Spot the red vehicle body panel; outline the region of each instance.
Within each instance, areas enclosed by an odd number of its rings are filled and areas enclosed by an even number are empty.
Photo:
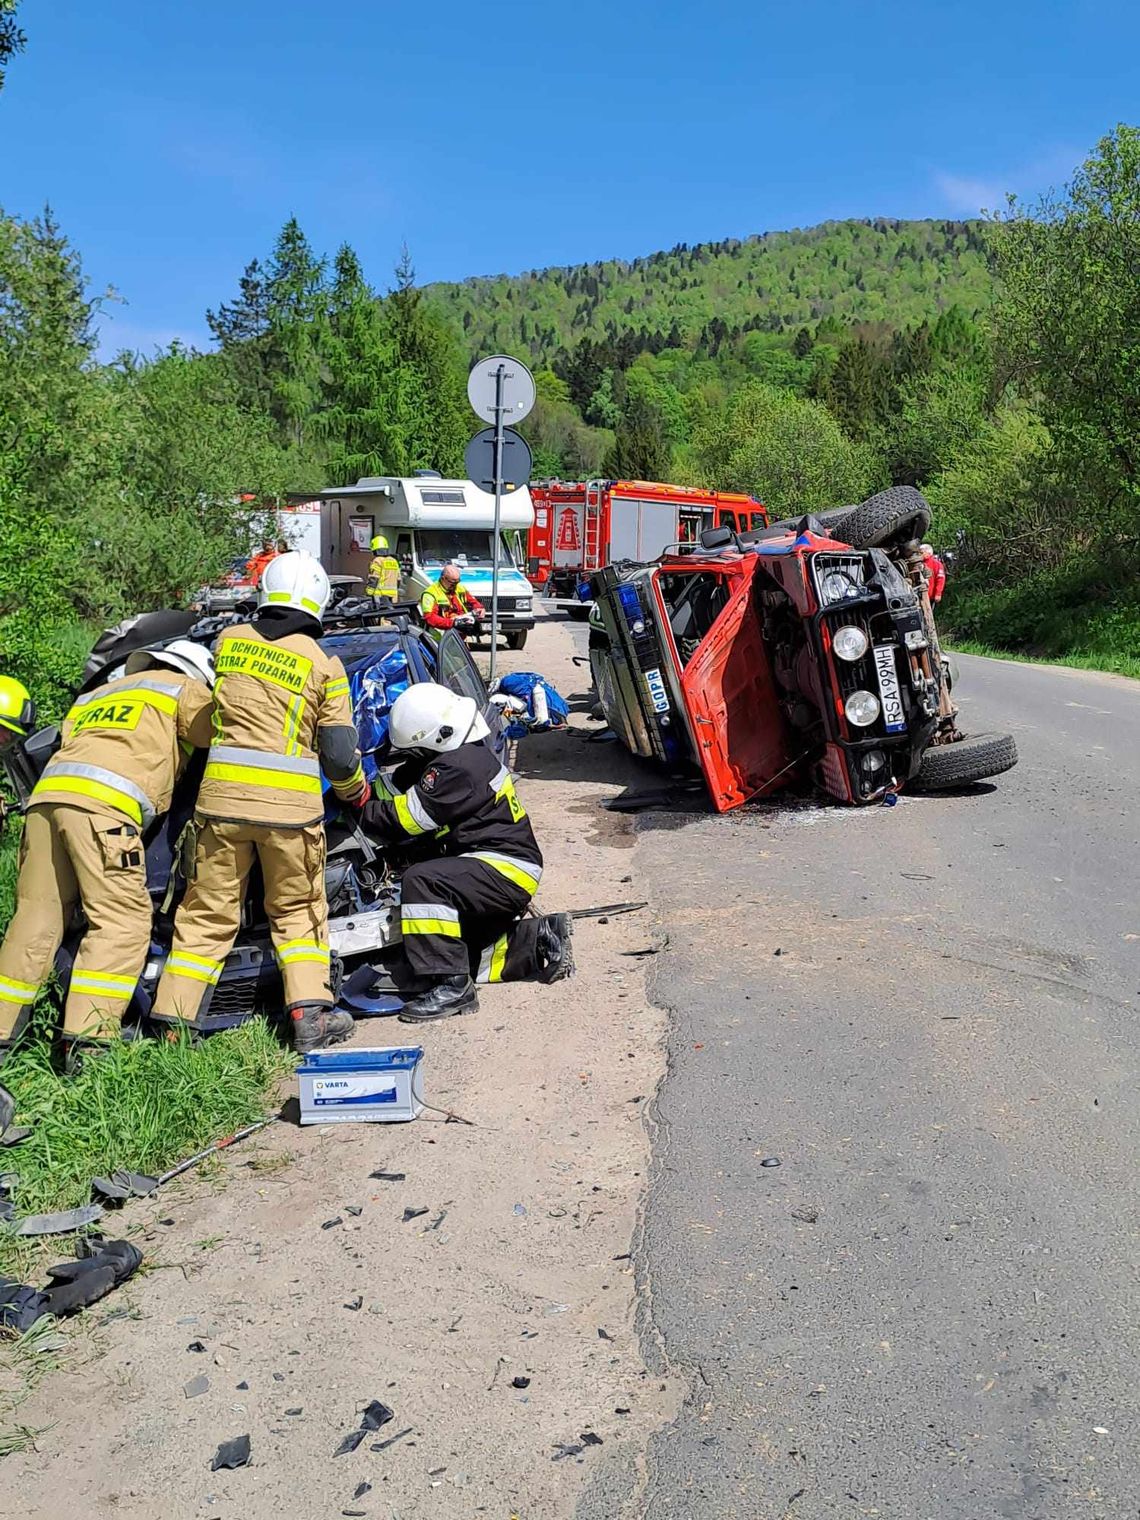
[[[683,671],[681,687],[699,759],[716,811],[726,812],[771,789],[789,767],[788,744],[770,662],[753,593],[754,562],[733,566],[732,589],[724,610]]]

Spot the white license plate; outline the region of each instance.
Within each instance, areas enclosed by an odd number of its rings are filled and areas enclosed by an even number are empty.
[[[906,723],[898,680],[894,644],[874,647],[875,664],[885,724],[888,732],[905,731]]]
[[[654,710],[658,713],[667,713],[670,709],[670,705],[659,667],[644,672]]]

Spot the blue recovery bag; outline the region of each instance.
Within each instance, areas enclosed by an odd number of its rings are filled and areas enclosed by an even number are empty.
[[[492,689],[492,698],[500,708],[505,724],[506,736],[511,739],[518,739],[530,733],[547,731],[566,726],[569,710],[567,702],[541,675],[533,672],[513,672],[498,678]]]
[[[396,699],[409,686],[407,662],[402,649],[394,648],[382,657],[353,671],[350,677],[351,700],[366,774],[372,779],[377,769],[373,753],[382,748],[387,738],[390,708]]]

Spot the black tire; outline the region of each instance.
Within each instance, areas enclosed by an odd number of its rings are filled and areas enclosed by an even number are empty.
[[[529,630],[525,629],[509,632],[505,636],[507,647],[512,650],[522,650],[525,646]]]
[[[804,516],[809,515],[815,518],[822,527],[829,529],[842,520],[855,509],[851,505],[801,514],[793,518],[781,519],[772,522],[767,531],[771,531],[778,528],[793,531],[797,529]]]
[[[894,542],[906,542],[923,538],[929,530],[931,519],[931,508],[920,492],[912,486],[895,486],[877,494],[853,509],[832,526],[836,538],[858,549],[881,547]]]
[[[960,787],[998,775],[1011,769],[1018,761],[1016,742],[1012,736],[1000,734],[983,734],[966,737],[959,742],[929,747],[924,754],[914,786],[923,790],[936,790]]]

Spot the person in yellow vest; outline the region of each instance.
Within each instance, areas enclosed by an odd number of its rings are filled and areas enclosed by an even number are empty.
[[[453,628],[465,632],[485,616],[485,609],[462,582],[460,566],[454,562],[443,566],[438,580],[423,591],[419,607],[425,626],[437,632]]]
[[[0,951],[0,1058],[20,1035],[77,907],[88,923],[73,966],[64,1011],[63,1036],[69,1051],[115,1039],[143,968],[151,941],[153,909],[147,886],[143,836],[152,821],[166,810],[188,751],[210,744],[214,672],[208,650],[188,640],[177,640],[160,650],[138,650],[127,659],[125,674],[79,697],[63,720],[61,745],[32,791],[25,819],[14,915]]]
[[[214,734],[196,806],[199,835],[193,876],[176,916],[173,942],[156,994],[151,1018],[173,1025],[193,1025],[207,1007],[239,928],[247,883],[255,861],[261,864],[265,906],[297,1049],[303,1052],[349,1037],[354,1020],[332,1008],[321,768],[339,799],[360,807],[369,797],[353,723],[348,680],[340,660],[325,653],[317,641],[332,588],[318,560],[294,551],[276,558],[264,571],[259,609],[250,623],[225,629],[217,642]]]
[[[398,597],[400,578],[400,564],[389,552],[389,541],[384,534],[376,534],[371,541],[372,558],[369,568],[366,592],[378,607],[383,600],[393,604]]]

